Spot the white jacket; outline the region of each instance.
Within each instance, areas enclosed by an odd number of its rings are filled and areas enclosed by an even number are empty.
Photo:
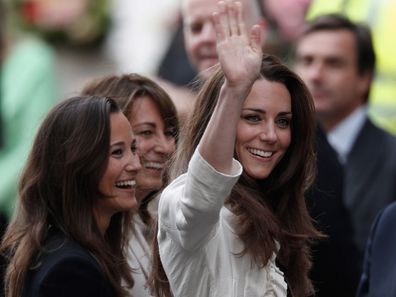
[[[243,250],[243,243],[236,235],[233,227],[235,215],[224,206],[224,202],[234,186],[242,172],[242,167],[238,161],[234,160],[232,174],[226,175],[218,172],[204,160],[196,150],[189,164],[188,172],[172,182],[162,193],[159,204],[159,220],[158,241],[161,260],[175,297],[261,297],[268,296],[285,297],[287,293],[287,286],[283,278],[283,274],[275,264],[275,253],[264,268],[260,268],[253,262],[248,254],[241,256],[237,255]]]

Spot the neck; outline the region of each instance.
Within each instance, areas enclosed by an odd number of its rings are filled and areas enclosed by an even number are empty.
[[[110,222],[111,216],[104,215],[99,213],[98,211],[94,210],[94,214],[97,225],[101,234],[104,236],[109,226]]]

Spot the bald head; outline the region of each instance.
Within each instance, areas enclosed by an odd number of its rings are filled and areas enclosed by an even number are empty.
[[[209,78],[211,67],[217,63],[218,59],[216,49],[216,35],[211,21],[212,13],[218,9],[218,0],[182,0],[182,12],[184,32],[185,46],[187,53],[192,64],[200,74],[203,79]],[[238,0],[242,3],[245,20],[248,27],[261,21],[260,11],[256,0]]]

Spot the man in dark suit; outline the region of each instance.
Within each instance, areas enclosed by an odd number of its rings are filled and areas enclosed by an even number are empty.
[[[372,227],[371,233],[368,241],[365,255],[363,272],[358,289],[357,297],[392,297],[396,296],[396,259],[395,255],[396,245],[396,234],[395,230],[396,222],[396,203],[393,203],[385,208],[377,217]]]
[[[396,198],[396,138],[376,126],[368,117],[366,107],[371,83],[374,75],[375,63],[375,55],[370,32],[366,26],[354,23],[342,16],[333,14],[320,16],[311,22],[297,41],[295,52],[295,68],[306,83],[313,96],[318,117],[325,131],[328,140],[337,153],[338,157],[344,168],[344,203],[350,213],[355,230],[355,241],[359,249],[359,256],[361,261],[371,225],[375,217],[380,210]]]

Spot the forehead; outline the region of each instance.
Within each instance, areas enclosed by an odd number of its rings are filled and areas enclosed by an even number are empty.
[[[142,96],[137,98],[136,98],[132,108],[132,112],[131,115],[130,120],[132,124],[135,124],[139,122],[149,121],[155,120],[163,122],[159,107],[155,102],[150,96]]]
[[[260,79],[255,81],[253,85],[252,89],[244,103],[243,108],[261,109],[268,111],[272,111],[276,113],[281,112],[291,112],[291,97],[289,92],[285,85],[279,82],[275,82],[264,79]]]
[[[301,37],[297,45],[296,52],[298,56],[307,55],[328,57],[332,57],[336,56],[341,57],[348,59],[352,58],[354,61],[356,58],[356,46],[354,37],[352,33],[347,30],[342,29],[338,30],[322,30],[313,32]]]
[[[183,19],[188,22],[192,20],[201,19],[211,19],[212,13],[216,11],[218,7],[217,4],[219,0],[182,0],[182,8],[181,10]],[[251,5],[251,0],[238,0],[242,3],[245,17],[246,20],[248,20],[249,14],[252,8]],[[230,0],[225,0],[226,3]]]
[[[121,142],[127,142],[125,143],[131,142],[132,138],[132,130],[130,124],[128,120],[122,112],[117,112],[115,113],[111,113],[110,117],[111,133],[110,138],[111,136],[111,140],[110,141],[112,145],[112,143]]]

